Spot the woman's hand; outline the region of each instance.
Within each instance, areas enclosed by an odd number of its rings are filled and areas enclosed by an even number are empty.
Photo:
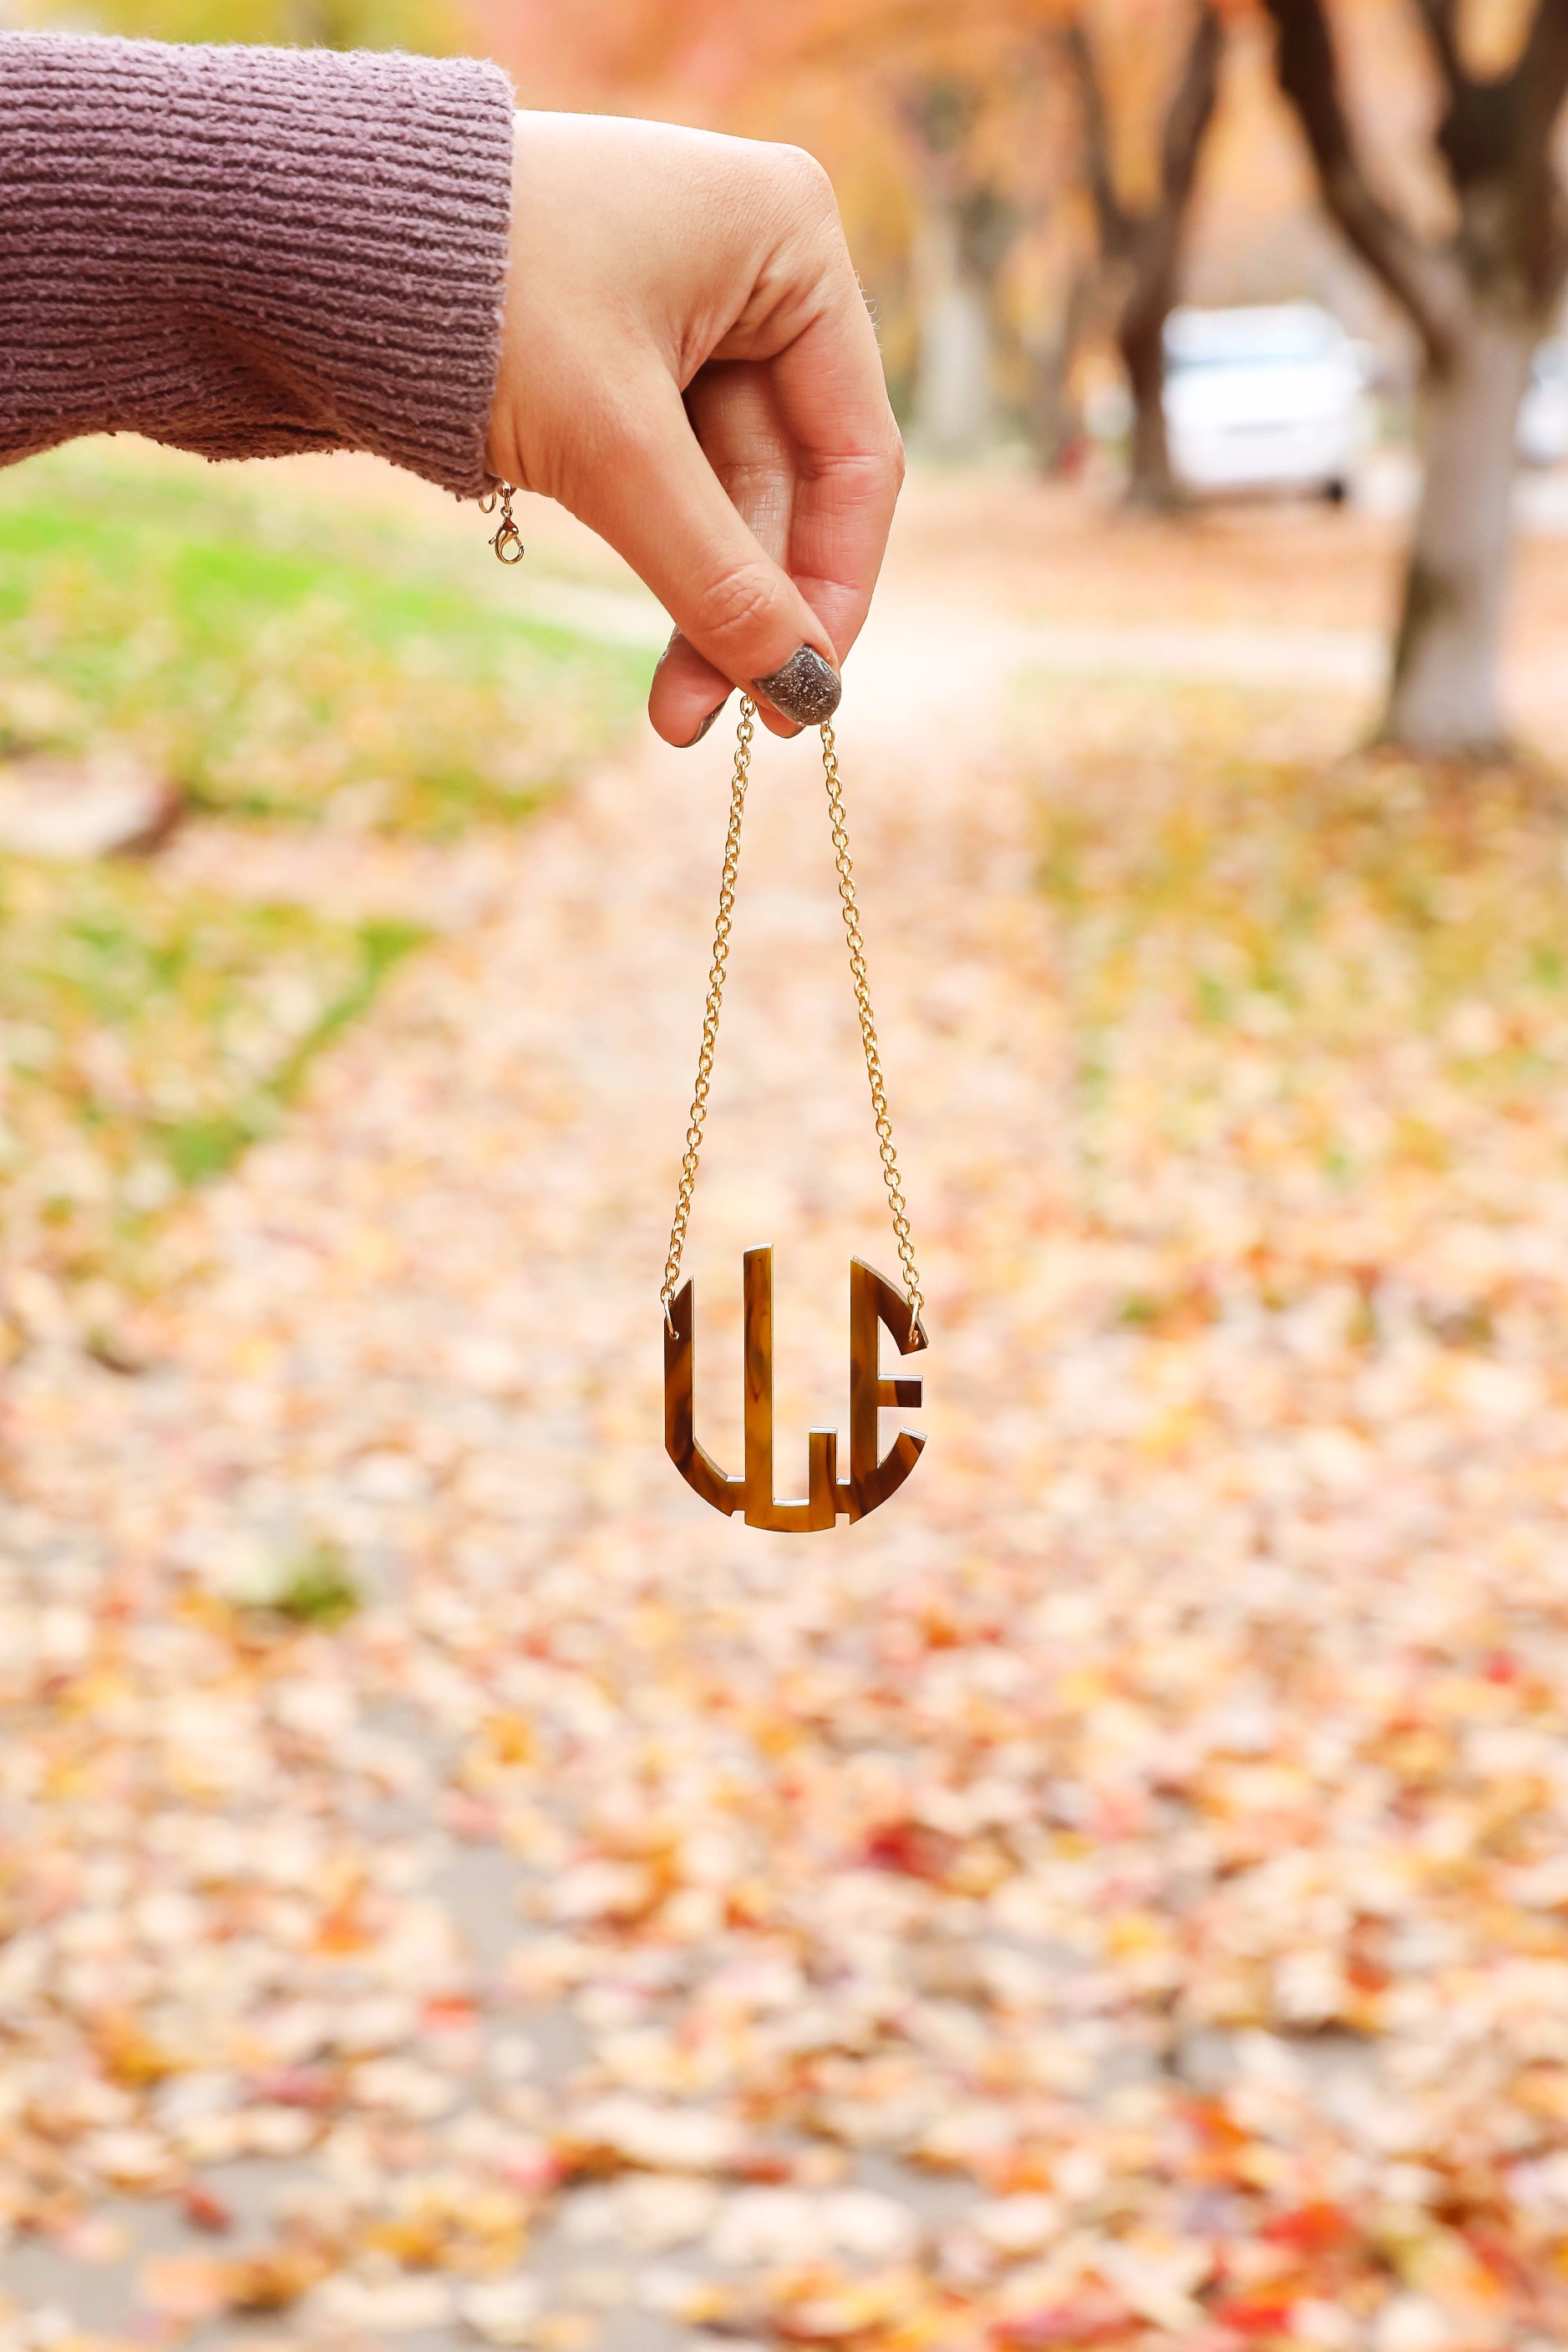
[[[516,121],[514,218],[501,364],[488,436],[488,462],[496,476],[558,499],[620,550],[677,623],[650,693],[653,725],[672,744],[694,742],[735,686],[759,692],[763,714],[779,733],[826,716],[838,702],[837,667],[864,621],[903,473],[901,443],[886,398],[876,344],[825,173],[800,151],[620,118],[526,113]]]

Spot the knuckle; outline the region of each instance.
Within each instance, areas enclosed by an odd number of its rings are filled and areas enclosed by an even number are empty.
[[[733,664],[744,673],[748,657],[747,647],[754,646],[775,604],[774,582],[761,564],[737,564],[704,585],[694,600],[689,633],[727,667]]]
[[[769,150],[773,172],[781,192],[796,208],[836,212],[836,200],[831,177],[820,161],[802,147],[779,143]]]

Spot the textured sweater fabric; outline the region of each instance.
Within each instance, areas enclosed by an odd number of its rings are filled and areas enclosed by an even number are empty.
[[[485,63],[381,54],[194,46],[16,32],[0,34],[0,462],[10,462],[83,433],[130,430],[218,458],[342,448],[371,450],[467,497],[488,488],[483,446],[497,372],[510,214],[513,100],[504,74]]]

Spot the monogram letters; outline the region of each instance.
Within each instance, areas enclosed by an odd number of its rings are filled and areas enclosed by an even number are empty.
[[[808,1494],[804,1499],[778,1502],[774,1495],[772,1267],[770,1247],[748,1249],[744,1257],[745,1472],[737,1477],[723,1471],[695,1438],[694,1405],[694,1298],[690,1277],[672,1299],[664,1337],[665,1442],[667,1453],[695,1493],[723,1514],[743,1511],[747,1525],[782,1531],[815,1531],[831,1528],[841,1512],[856,1521],[885,1501],[906,1479],[925,1445],[923,1436],[901,1431],[885,1456],[879,1455],[878,1412],[886,1407],[919,1408],[923,1385],[918,1378],[881,1376],[879,1331],[885,1327],[903,1356],[926,1347],[925,1332],[904,1297],[864,1262],[852,1261],[850,1298],[851,1388],[848,1477],[838,1475],[838,1432],[813,1428],[808,1435]]]

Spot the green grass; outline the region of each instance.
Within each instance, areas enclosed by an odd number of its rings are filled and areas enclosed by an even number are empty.
[[[480,519],[470,562],[446,537],[269,490],[266,468],[235,473],[89,447],[62,451],[0,475],[0,751],[68,751],[109,738],[131,748],[198,807],[253,817],[335,821],[446,837],[470,823],[524,814],[629,724],[645,683],[646,660],[511,614],[488,577]]]
[[[296,1624],[332,1630],[361,1609],[362,1595],[350,1563],[339,1546],[322,1539],[287,1566],[269,1605],[274,1612]]]
[[[106,1274],[131,1280],[155,1221],[181,1190],[221,1176],[249,1144],[275,1129],[317,1054],[370,1003],[384,977],[423,935],[410,924],[339,922],[301,908],[252,906],[167,887],[155,872],[126,863],[72,868],[0,859],[0,1198],[5,1255],[75,1280]]]
[[[0,757],[117,746],[178,786],[190,810],[290,829],[318,824],[439,840],[524,817],[630,725],[645,687],[646,660],[508,613],[476,515],[473,544],[410,507],[337,506],[267,468],[223,469],[130,446],[82,445],[0,473]],[[261,906],[174,884],[153,860],[57,865],[0,855],[0,1274],[44,1275],[78,1300],[89,1332],[114,1324],[117,1299],[156,1280],[162,1221],[183,1192],[224,1175],[250,1144],[277,1129],[314,1058],[369,1006],[386,974],[424,937],[417,923],[339,920],[319,906]]]

